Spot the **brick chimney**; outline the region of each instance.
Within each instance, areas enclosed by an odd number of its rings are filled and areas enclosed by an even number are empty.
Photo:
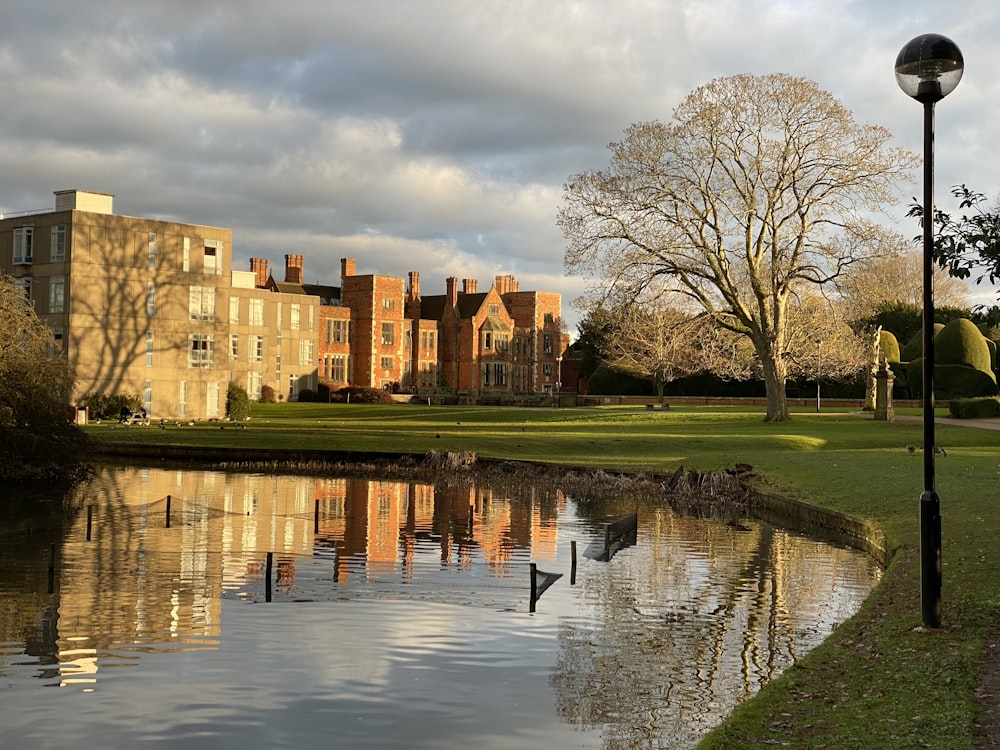
[[[285,254],[285,283],[302,284],[304,279],[304,260],[302,255]]]
[[[446,279],[446,296],[451,307],[456,307],[458,299],[458,281],[457,277],[450,277]]]
[[[261,258],[250,258],[250,269],[255,275],[255,286],[262,289],[266,285],[269,273],[269,260]]]
[[[495,286],[499,294],[502,295],[518,291],[518,283],[513,275],[499,275],[495,277]]]
[[[477,293],[478,281],[475,279],[463,279],[463,290],[462,290],[464,294],[473,294]]]
[[[409,283],[409,300],[418,300],[421,298],[420,287],[420,274],[416,271],[412,271],[408,273]]]
[[[356,267],[356,260],[352,258],[343,258],[341,261],[341,279],[355,275]]]

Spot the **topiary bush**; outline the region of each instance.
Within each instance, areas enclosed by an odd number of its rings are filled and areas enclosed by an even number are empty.
[[[959,419],[993,418],[1000,417],[1000,398],[992,397],[988,398],[972,398],[954,399],[949,402],[949,412],[951,417]]]
[[[935,336],[935,364],[963,365],[986,372],[992,372],[990,353],[986,339],[970,319],[960,318],[947,323]]]
[[[936,364],[934,374],[934,388],[936,397],[942,399],[957,399],[996,395],[998,391],[995,377],[992,372],[987,372],[963,365]],[[906,372],[907,384],[914,396],[922,394],[923,358],[907,363]]]
[[[902,348],[900,352],[900,362],[910,362],[923,356],[923,336],[922,331],[918,331]],[[944,327],[944,324],[934,323],[934,330],[935,337]]]
[[[276,397],[275,390],[270,385],[262,385],[259,401],[261,403],[276,403]]]
[[[879,334],[880,359],[884,359],[891,363],[897,363],[901,361],[900,356],[900,346],[895,336],[892,332],[882,329]]]
[[[229,418],[234,421],[243,421],[249,418],[250,414],[250,400],[246,390],[236,382],[229,382],[227,390],[226,413]]]
[[[332,402],[346,403],[389,404],[395,403],[390,394],[384,390],[372,388],[356,386],[346,386],[330,393]]]

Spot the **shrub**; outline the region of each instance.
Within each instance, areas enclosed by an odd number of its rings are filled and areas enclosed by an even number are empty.
[[[943,399],[957,399],[996,395],[998,390],[994,374],[963,365],[936,364],[934,374],[935,397]],[[914,395],[922,393],[922,375],[923,359],[921,358],[910,362],[907,366],[907,384]]]
[[[250,400],[246,390],[236,382],[229,382],[227,392],[226,412],[228,417],[234,421],[243,421],[250,417]]]
[[[972,322],[964,317],[949,322],[935,337],[935,364],[965,365],[986,372],[992,372],[989,347],[984,336]]]
[[[270,385],[262,385],[259,401],[261,403],[276,403],[276,395],[274,390]]]
[[[951,417],[961,419],[989,418],[1000,417],[1000,398],[991,397],[987,398],[974,398],[954,399],[949,402],[949,412]]]
[[[297,396],[297,400],[300,402],[317,402],[317,392],[307,388],[299,389]]]
[[[130,412],[140,410],[143,405],[142,399],[138,395],[125,393],[112,395],[101,393],[89,394],[81,399],[81,404],[88,407],[90,419],[107,419],[118,418],[123,408],[127,408]]]
[[[901,349],[900,358],[900,362],[911,362],[922,357],[923,353],[923,338],[922,331],[918,330]],[[935,336],[944,328],[944,324],[934,323],[934,332]]]
[[[879,332],[879,344],[881,357],[891,363],[900,362],[900,346],[894,334],[884,329]]]
[[[395,403],[390,394],[380,389],[356,386],[346,386],[332,392],[331,397],[332,401],[345,403],[388,404]]]

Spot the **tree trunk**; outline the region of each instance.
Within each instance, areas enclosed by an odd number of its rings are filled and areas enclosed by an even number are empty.
[[[767,408],[765,422],[780,422],[789,420],[790,416],[788,409],[786,390],[786,377],[784,363],[777,361],[773,358],[762,358],[762,367],[765,386]]]

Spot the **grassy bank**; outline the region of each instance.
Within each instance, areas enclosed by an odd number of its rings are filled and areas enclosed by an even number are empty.
[[[1000,432],[959,425],[939,425],[936,440],[948,453],[937,460],[938,491],[941,497],[944,547],[943,628],[929,632],[920,631],[918,501],[923,481],[921,453],[906,448],[922,442],[920,421],[873,422],[869,415],[802,412],[785,424],[764,424],[762,411],[678,407],[665,412],[631,408],[550,409],[288,404],[256,406],[246,429],[215,423],[165,428],[94,425],[86,430],[100,440],[129,443],[421,453],[429,451],[474,451],[481,456],[630,471],[671,471],[679,466],[707,470],[730,467],[738,462],[753,465],[756,481],[770,489],[873,520],[883,527],[897,552],[882,583],[858,615],[842,626],[822,645],[741,708],[702,744],[707,748],[782,746],[813,748],[903,747],[973,748],[974,693],[988,630],[1000,617],[1000,579],[995,570],[1000,541],[993,528],[1000,463]]]

